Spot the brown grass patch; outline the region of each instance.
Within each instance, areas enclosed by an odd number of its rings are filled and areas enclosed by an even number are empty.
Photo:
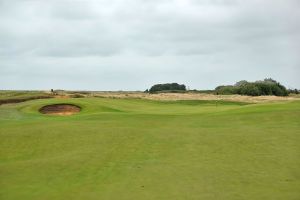
[[[153,94],[138,92],[96,92],[95,91],[94,96],[98,97],[107,98],[132,98],[141,99],[158,100],[162,101],[183,100],[214,100],[235,101],[240,102],[257,103],[272,102],[283,101],[287,101],[300,100],[300,99],[295,96],[282,97],[276,96],[257,96],[253,97],[253,96],[231,95],[216,95],[212,94],[194,93],[165,93]]]

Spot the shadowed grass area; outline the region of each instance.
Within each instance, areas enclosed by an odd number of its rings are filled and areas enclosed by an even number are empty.
[[[0,105],[0,199],[7,199],[120,199],[226,199],[230,200],[251,199],[280,199],[291,200],[300,198],[299,186],[300,182],[300,102],[290,102],[259,104],[247,104],[231,102],[199,101],[178,101],[166,102],[132,99],[81,98],[83,99],[53,99],[35,100],[13,105]],[[71,116],[44,116],[37,111],[43,106],[57,103],[68,103],[77,105],[82,108],[81,112]]]

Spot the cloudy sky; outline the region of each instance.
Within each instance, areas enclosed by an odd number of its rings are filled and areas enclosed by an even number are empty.
[[[211,89],[222,84],[232,84],[239,80],[247,80],[252,81],[271,77],[292,88],[300,88],[300,0],[294,0],[0,0],[0,89],[39,89],[108,90],[143,90],[156,83],[175,82],[186,84],[192,89]]]

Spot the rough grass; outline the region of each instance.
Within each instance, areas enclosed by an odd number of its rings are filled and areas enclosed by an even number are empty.
[[[44,92],[40,91],[22,91],[6,90],[0,90],[0,99],[10,99],[21,98],[25,98],[37,96],[49,95]]]
[[[38,99],[52,98],[54,96],[52,96],[48,93],[47,93],[40,91],[16,91],[4,90],[0,90],[0,105],[4,104],[13,103],[18,103],[31,100]]]
[[[62,199],[131,199],[207,199],[238,200],[242,199],[289,200],[300,199],[300,146],[300,102],[288,102],[244,105],[240,103],[220,102],[217,106],[215,101],[192,101],[162,102],[146,100],[123,99],[85,98],[83,99],[50,99],[29,101],[20,104],[0,106],[0,199],[8,200],[13,199]],[[38,112],[39,107],[52,103],[71,103],[79,105],[83,110],[79,113],[69,117],[57,116],[44,116]]]

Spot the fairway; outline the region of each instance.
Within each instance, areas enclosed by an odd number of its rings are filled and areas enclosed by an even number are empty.
[[[115,200],[142,200],[146,199],[195,200],[203,199],[208,200],[296,200],[300,198],[300,101],[272,102],[256,104],[250,104],[239,102],[189,100],[183,101],[157,101],[141,99],[84,98],[70,99],[44,99],[28,101],[16,104],[0,105],[0,199],[7,200],[69,200]],[[59,103],[76,105],[81,108],[80,112],[67,116],[44,115],[38,111],[44,106]]]

